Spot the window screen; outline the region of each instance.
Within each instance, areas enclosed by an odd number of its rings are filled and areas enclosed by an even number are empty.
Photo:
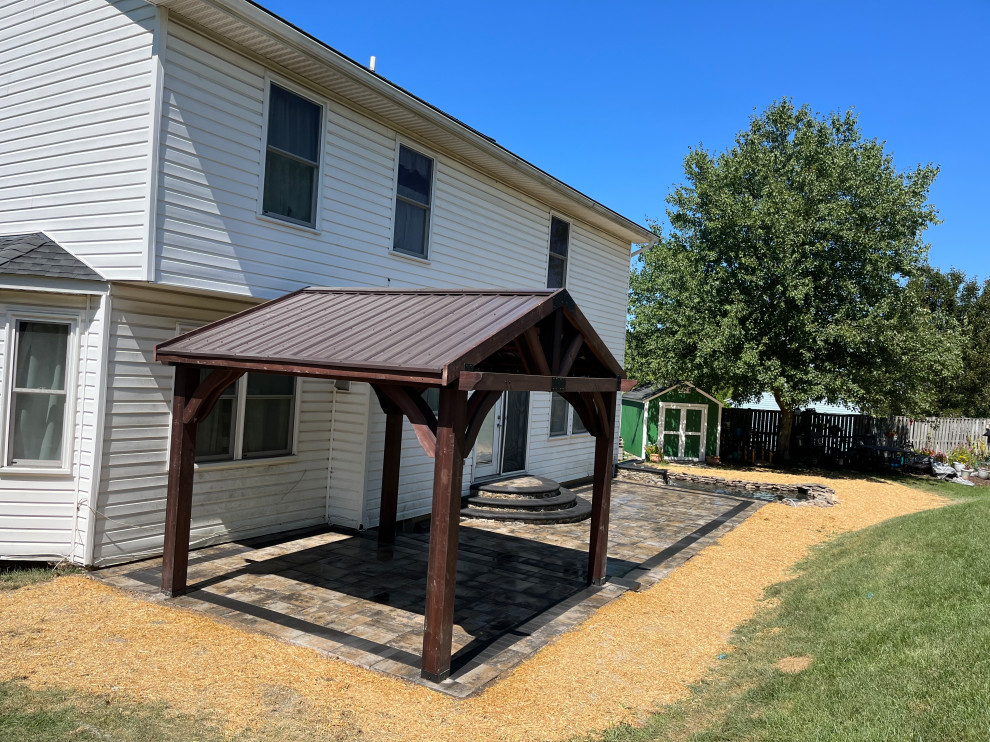
[[[404,146],[400,145],[396,193],[395,218],[393,250],[425,258],[428,253],[429,230],[433,169],[433,160]]]
[[[551,220],[549,250],[547,282],[547,288],[561,288],[565,286],[568,252],[570,223],[552,216]]]
[[[552,393],[551,400],[550,431],[550,436],[563,435],[567,435],[568,415],[570,407],[566,400],[557,393]]]
[[[66,373],[70,328],[69,324],[32,321],[18,321],[16,325],[14,375],[11,402],[10,423],[11,443],[7,464],[36,464],[61,465],[63,456],[63,435],[67,396]]]
[[[306,226],[315,226],[315,218],[321,136],[322,107],[272,83],[269,92],[268,125],[263,204],[263,213]]]

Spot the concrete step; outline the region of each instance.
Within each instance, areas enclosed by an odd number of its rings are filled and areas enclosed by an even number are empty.
[[[550,510],[527,510],[500,508],[496,509],[488,508],[466,507],[461,510],[461,516],[465,518],[478,519],[484,519],[505,522],[540,524],[545,525],[571,523],[582,521],[590,517],[591,513],[591,504],[586,500],[580,497],[574,496],[574,502],[572,506],[564,509]]]
[[[547,478],[525,475],[471,484],[471,490],[483,496],[494,497],[504,496],[506,497],[541,498],[556,497],[559,493],[560,487],[558,483]]]
[[[566,509],[574,506],[576,496],[569,490],[558,488],[558,495],[546,497],[531,497],[508,495],[489,496],[487,491],[469,497],[464,500],[469,506],[477,508],[502,510],[507,509],[514,509],[524,511],[550,511]]]

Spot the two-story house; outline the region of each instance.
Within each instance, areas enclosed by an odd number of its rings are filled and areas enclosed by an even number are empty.
[[[566,287],[617,359],[623,355],[630,245],[650,240],[652,233],[552,177],[491,140],[247,0],[16,0],[0,6],[0,559],[62,559],[98,566],[162,552],[173,370],[153,361],[154,346],[176,335],[304,286],[513,289]],[[192,545],[323,524],[366,529],[377,525],[385,417],[367,384],[248,374],[230,387],[198,428]],[[518,471],[569,481],[591,475],[594,444],[564,400],[548,392],[508,396],[494,409],[464,466],[464,487],[481,478]],[[398,510],[400,520],[429,513],[433,466],[406,430]]]

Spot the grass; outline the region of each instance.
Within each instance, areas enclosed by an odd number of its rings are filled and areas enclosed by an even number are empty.
[[[770,741],[983,740],[990,739],[990,555],[986,535],[990,512],[990,497],[972,497],[954,506],[899,518],[841,538],[820,548],[802,564],[799,577],[771,588],[772,604],[734,635],[734,649],[686,700],[652,717],[644,728],[617,727],[599,738],[611,742],[751,740]]]
[[[26,586],[43,583],[62,575],[81,572],[79,568],[65,564],[47,565],[36,562],[0,562],[0,592],[7,590],[15,590]]]
[[[166,712],[163,706],[142,705],[123,702],[108,696],[95,696],[58,690],[33,690],[18,682],[1,682],[0,687],[0,739],[22,742],[61,742],[68,739],[86,742],[93,740],[114,740],[132,742],[219,742],[231,739],[198,719],[173,715]]]

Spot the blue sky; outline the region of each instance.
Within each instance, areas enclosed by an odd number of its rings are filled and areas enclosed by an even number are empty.
[[[417,3],[380,0],[373,4],[262,0],[263,5],[361,63],[376,55],[380,74],[492,137],[507,148],[615,210],[639,222],[666,219],[664,198],[683,177],[682,161],[689,147],[724,150],[754,111],[785,95],[820,112],[856,107],[864,134],[884,140],[900,171],[931,161],[942,168],[930,196],[944,223],[927,231],[933,264],[990,279],[990,247],[985,216],[990,199],[990,67],[986,55],[990,2],[762,2],[573,2]]]

